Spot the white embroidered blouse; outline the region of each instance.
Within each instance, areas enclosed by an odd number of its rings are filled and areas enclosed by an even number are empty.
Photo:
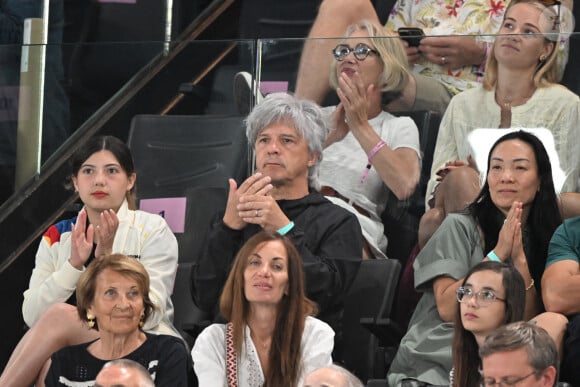
[[[213,324],[204,330],[198,337],[192,351],[195,372],[200,386],[206,386],[227,387],[226,367],[225,324]],[[307,317],[302,338],[302,366],[298,385],[301,386],[305,376],[315,369],[332,363],[331,355],[334,344],[334,332],[329,325],[313,317]],[[245,327],[244,343],[241,354],[237,359],[238,369],[238,387],[261,387],[264,382],[264,376],[256,348],[250,337],[249,327]]]

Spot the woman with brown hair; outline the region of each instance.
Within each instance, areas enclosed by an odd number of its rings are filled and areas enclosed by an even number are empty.
[[[146,333],[143,328],[156,311],[156,307],[151,298],[150,285],[150,277],[145,267],[136,259],[120,254],[113,254],[96,258],[85,270],[78,281],[76,291],[77,304],[76,309],[79,320],[83,321],[91,332],[95,332],[96,339],[83,344],[65,347],[52,355],[49,369],[43,384],[37,382],[36,386],[68,386],[93,385],[99,372],[108,361],[123,358],[134,360],[143,366],[149,373],[157,386],[178,386],[187,387],[192,378],[191,365],[185,343],[179,338],[170,335]]]
[[[276,233],[260,232],[247,241],[236,257],[220,298],[220,311],[229,324],[213,324],[200,334],[192,351],[194,366],[200,385],[249,387],[258,386],[300,386],[305,374],[321,366],[331,364],[334,332],[327,324],[312,317],[316,310],[315,305],[305,297],[301,257],[290,240]]]

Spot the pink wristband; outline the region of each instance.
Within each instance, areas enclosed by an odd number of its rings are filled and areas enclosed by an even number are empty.
[[[368,162],[363,172],[361,179],[361,185],[365,181],[370,171],[372,165],[371,163],[373,158],[379,150],[383,147],[387,145],[383,140],[380,140],[371,150],[368,155]]]
[[[368,156],[368,163],[370,164],[373,158],[380,149],[386,145],[388,145],[382,140],[380,140],[372,149],[369,153]]]

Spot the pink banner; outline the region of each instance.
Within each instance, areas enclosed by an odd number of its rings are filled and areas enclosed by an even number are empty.
[[[175,198],[144,199],[140,200],[140,209],[147,212],[157,214],[164,217],[171,230],[175,233],[183,233],[184,231],[186,207],[186,197],[177,197]]]
[[[280,92],[287,92],[288,90],[288,82],[286,81],[262,81],[260,84],[260,91],[264,94],[266,95],[271,93]]]

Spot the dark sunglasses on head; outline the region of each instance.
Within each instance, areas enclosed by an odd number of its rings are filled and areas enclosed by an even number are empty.
[[[345,44],[339,44],[331,51],[334,57],[338,61],[342,61],[352,52],[357,60],[362,61],[367,58],[368,55],[380,56],[378,52],[367,45],[363,43],[358,43],[354,49],[349,46]]]

